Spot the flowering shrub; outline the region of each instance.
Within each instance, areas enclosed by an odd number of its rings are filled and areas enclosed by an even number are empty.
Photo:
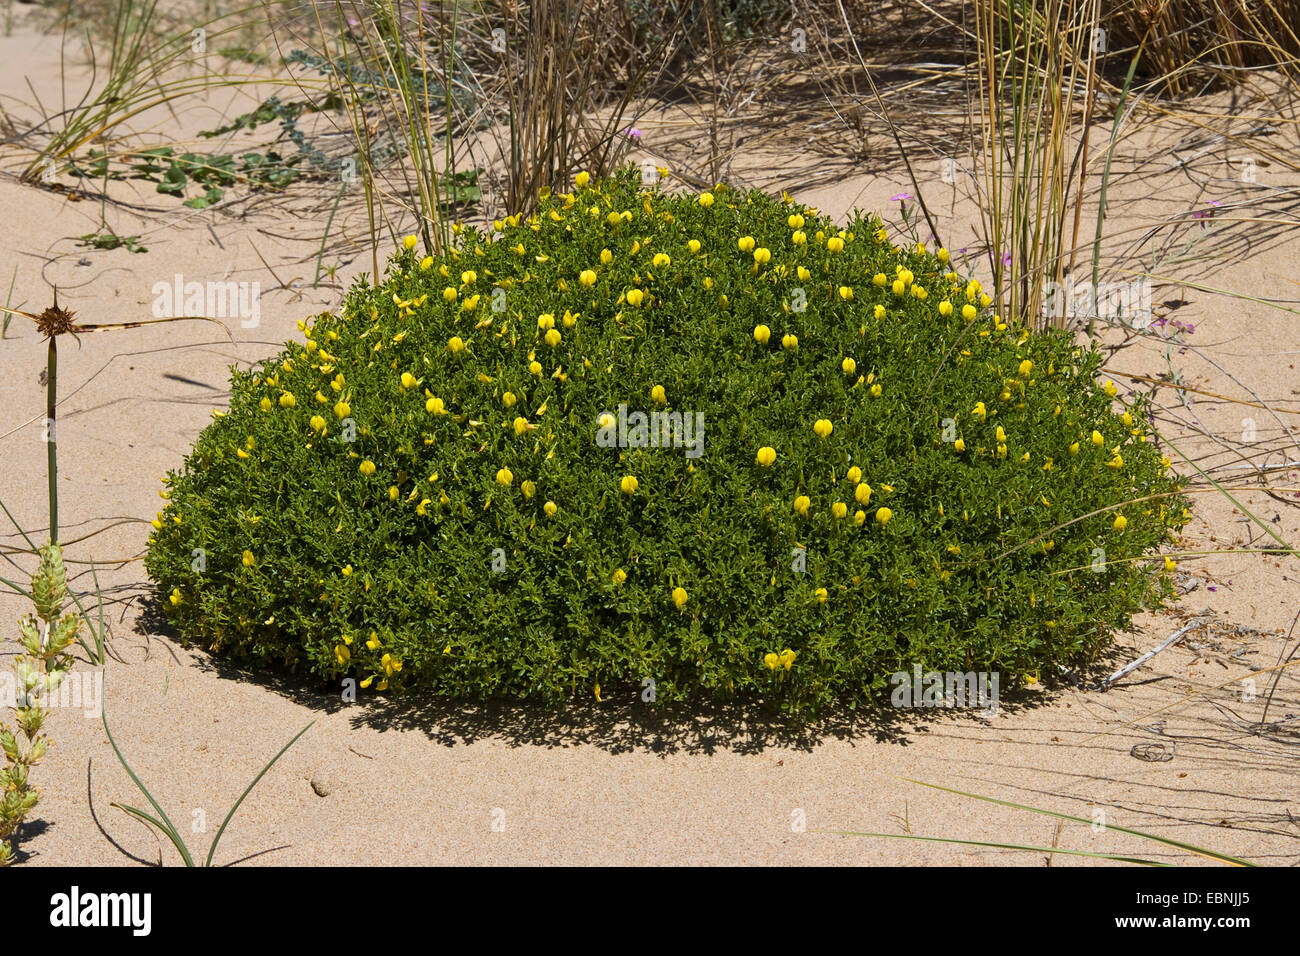
[[[410,689],[451,697],[723,699],[761,699],[794,714],[880,699],[892,673],[913,669],[1004,672],[1004,686],[1049,665],[1086,662],[1135,611],[1169,596],[1168,559],[1153,553],[1186,521],[1185,501],[1149,433],[1141,400],[1124,409],[1095,378],[1101,359],[1061,332],[1034,335],[991,314],[980,285],[949,272],[946,251],[892,246],[879,219],[857,216],[843,229],[804,206],[720,187],[697,196],[645,191],[634,171],[544,198],[534,219],[507,218],[487,233],[466,227],[446,258],[423,257],[409,236],[379,285],[354,284],[339,315],[317,315],[279,356],[233,376],[231,407],[202,433],[183,470],[168,477],[146,564],[181,634],[220,653],[391,692]]]

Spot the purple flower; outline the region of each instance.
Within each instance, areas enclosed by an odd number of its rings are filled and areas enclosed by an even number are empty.
[[[628,138],[639,142],[643,134],[640,129],[633,127],[627,127],[623,132]]]
[[[900,192],[889,198],[891,202],[904,202],[912,199],[913,197],[909,194],[902,192]]]
[[[1213,217],[1214,209],[1222,206],[1222,202],[1217,200],[1206,201],[1206,205],[1210,206],[1211,209],[1192,211],[1192,219],[1202,220],[1202,227],[1207,226],[1205,221]]]

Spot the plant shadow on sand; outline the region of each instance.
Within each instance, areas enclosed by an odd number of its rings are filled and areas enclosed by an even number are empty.
[[[347,710],[353,727],[379,730],[416,730],[447,748],[493,738],[514,746],[557,748],[590,745],[614,754],[640,752],[662,754],[760,753],[771,747],[810,751],[827,739],[850,741],[865,739],[907,746],[912,735],[928,732],[935,723],[991,726],[981,709],[901,708],[882,706],[866,712],[837,711],[807,723],[790,720],[756,703],[643,703],[641,685],[630,682],[606,687],[602,702],[570,702],[559,708],[515,700],[454,701],[436,698],[362,696],[355,704],[343,701],[341,691],[314,678],[288,674],[255,672],[190,645],[190,658],[198,667],[222,678],[254,684],[310,709],[330,715]],[[1042,693],[1002,689],[997,704],[999,717],[1051,704],[1065,688],[1046,687]],[[159,601],[148,599],[135,627],[136,634],[160,636],[182,648],[180,636],[164,616]],[[1119,656],[1111,650],[1080,680],[1087,685],[1106,673]]]

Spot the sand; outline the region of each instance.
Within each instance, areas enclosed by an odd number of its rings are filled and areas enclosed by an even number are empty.
[[[730,714],[656,716],[636,701],[578,705],[559,715],[533,707],[415,706],[384,701],[349,704],[315,686],[242,673],[169,637],[152,611],[141,557],[164,471],[177,467],[213,411],[227,404],[228,367],[272,355],[306,315],[335,307],[351,276],[370,269],[363,214],[355,203],[340,212],[327,262],[344,262],[335,279],[311,285],[326,213],[309,189],[195,213],[141,184],[113,184],[112,193],[135,211],[18,184],[19,150],[0,148],[3,261],[14,271],[12,305],[37,312],[50,302],[51,284],[84,323],[149,317],[153,286],[176,276],[261,282],[260,324],[227,323],[232,337],[201,321],[90,335],[61,343],[59,434],[61,533],[77,589],[93,591],[92,566],[105,595],[113,658],[104,669],[104,705],[116,742],[200,856],[242,788],[298,729],[315,722],[246,801],[224,837],[215,862],[265,865],[376,864],[847,864],[1046,865],[1049,854],[831,834],[835,830],[952,837],[1207,862],[1106,829],[1056,820],[924,787],[917,780],[1160,834],[1278,866],[1300,862],[1300,691],[1293,668],[1284,672],[1268,711],[1272,733],[1253,733],[1271,678],[1256,677],[1258,699],[1244,701],[1239,679],[1277,664],[1296,647],[1297,560],[1277,553],[1185,558],[1179,577],[1189,591],[1173,609],[1141,615],[1107,660],[1116,668],[1150,649],[1197,614],[1214,620],[1104,693],[1063,681],[1004,700],[996,717],[921,711],[897,722],[833,722],[797,732]],[[1300,383],[1295,314],[1188,289],[1176,318],[1195,324],[1191,352],[1141,339],[1116,352],[1107,367],[1117,383],[1177,371],[1186,385],[1219,395],[1266,402],[1279,416],[1257,408],[1255,445],[1242,439],[1244,408],[1203,393],[1162,391],[1172,440],[1199,463],[1244,460],[1296,462]],[[47,724],[57,744],[35,775],[44,795],[21,845],[29,865],[177,864],[177,854],[158,836],[110,805],[143,801],[114,756],[97,715],[60,707]],[[15,318],[0,348],[0,499],[35,539],[45,537],[45,446],[40,439],[45,348],[29,322]],[[1206,199],[1170,162],[1178,128],[1163,125],[1134,140],[1115,200],[1117,230],[1180,217]],[[1293,228],[1251,232],[1216,222],[1226,260],[1199,268],[1194,282],[1296,303],[1300,242]],[[852,174],[793,195],[839,217],[855,206],[898,217],[889,197],[910,186],[901,168],[886,175]],[[1201,495],[1183,550],[1201,552],[1268,542],[1221,495]],[[1300,470],[1273,472],[1274,498],[1238,472],[1238,498],[1288,542],[1300,541]],[[23,74],[48,86],[58,44],[21,32],[0,40],[5,102],[27,99]],[[148,254],[78,248],[75,237],[97,230],[101,213],[119,234],[144,236]],[[967,243],[975,207],[955,195],[937,211],[955,249]],[[179,111],[199,128],[251,106],[260,90]],[[4,576],[25,581],[32,565],[21,536],[3,529]],[[1297,187],[1300,175],[1273,163],[1240,194]],[[1230,181],[1230,156],[1212,152],[1194,160],[1221,181]],[[0,596],[0,621],[13,622],[27,608],[12,595]],[[1172,758],[1154,763],[1132,755],[1141,744],[1160,744]],[[655,150],[654,117],[641,120],[646,156]],[[1094,865],[1098,861],[1056,853],[1051,866]],[[142,117],[138,125],[167,133],[169,118]],[[779,157],[753,157],[769,176]],[[17,644],[3,644],[4,667]]]

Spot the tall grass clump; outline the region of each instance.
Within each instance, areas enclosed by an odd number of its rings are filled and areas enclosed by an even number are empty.
[[[1141,401],[1123,409],[1096,379],[1101,357],[1058,331],[1039,334],[994,312],[982,286],[951,271],[946,250],[891,246],[878,218],[859,215],[843,226],[797,203],[719,188],[696,195],[667,196],[629,170],[603,183],[580,174],[573,189],[546,196],[535,213],[460,231],[454,246],[437,256],[405,238],[378,284],[356,283],[341,310],[300,323],[306,338],[232,379],[232,407],[203,432],[183,468],[170,475],[145,564],[181,636],[251,666],[357,680],[362,688],[462,699],[501,696],[549,701],[636,691],[654,680],[659,700],[756,699],[798,714],[877,701],[891,674],[912,668],[1004,671],[1009,682],[1049,664],[1089,661],[1134,611],[1172,593],[1155,551],[1185,522],[1184,500],[1149,434]]]
[[[1074,257],[1087,172],[1089,138],[1098,70],[1097,56],[1104,50],[1097,0],[979,0],[974,4],[979,128],[979,142],[974,150],[985,241],[990,254],[995,300],[1000,311],[1028,322],[1041,322],[1044,295],[1049,283],[1061,283]]]

